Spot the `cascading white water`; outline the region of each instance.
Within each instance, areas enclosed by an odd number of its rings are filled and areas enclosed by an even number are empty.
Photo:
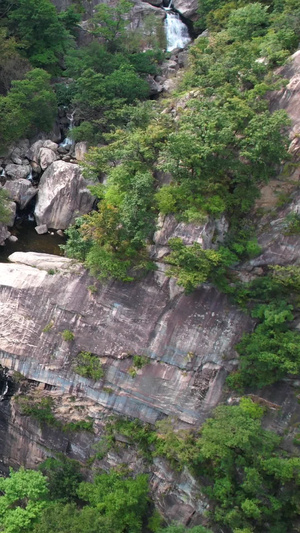
[[[61,144],[60,142],[60,147],[67,149],[69,149],[73,144],[73,140],[69,137],[67,136]],[[69,126],[68,130],[70,131],[73,129],[74,125],[74,117],[76,110],[75,110],[68,116],[67,114],[67,117],[69,121]]]
[[[32,171],[31,169],[29,173],[26,178],[26,179],[30,181],[33,181],[33,176]]]
[[[171,10],[172,0],[171,1],[168,8],[165,8],[166,16],[164,23],[166,35],[167,43],[167,51],[171,51],[177,48],[184,48],[191,40],[189,35],[187,26],[181,21],[179,14]]]

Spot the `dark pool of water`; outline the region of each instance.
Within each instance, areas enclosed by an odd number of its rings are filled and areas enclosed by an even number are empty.
[[[43,235],[38,235],[35,230],[36,223],[28,220],[24,220],[21,222],[17,222],[13,228],[9,230],[14,236],[18,237],[18,241],[14,243],[7,240],[4,246],[0,246],[0,262],[8,262],[8,256],[17,251],[28,252],[37,252],[58,255],[63,255],[63,251],[58,246],[65,243],[67,238],[57,235],[55,230]]]

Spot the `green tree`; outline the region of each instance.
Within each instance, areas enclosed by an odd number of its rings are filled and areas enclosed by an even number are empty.
[[[262,408],[246,398],[242,400],[239,406],[219,406],[215,411],[214,418],[208,419],[203,426],[198,444],[199,450],[199,468],[202,474],[206,475],[211,484],[206,493],[213,499],[215,505],[213,513],[215,520],[235,531],[244,528],[254,532],[267,531],[284,533],[290,531],[292,522],[299,512],[297,503],[298,493],[298,483],[300,471],[300,462],[299,458],[288,459],[283,456],[278,448],[280,438],[272,433],[261,428]]]
[[[38,69],[34,69],[27,73],[24,80],[13,81],[11,89],[5,97],[0,97],[0,109],[2,118],[0,126],[0,138],[2,144],[7,144],[20,138],[42,131],[49,131],[53,124],[56,113],[56,97],[50,85],[50,76],[44,70]]]
[[[26,533],[32,530],[34,525],[38,520],[47,504],[48,490],[46,478],[39,472],[31,470],[25,470],[22,468],[15,473],[12,469],[8,478],[0,478],[0,490],[2,494],[0,497],[0,522],[1,520],[0,530],[6,533]]]
[[[0,94],[6,95],[10,88],[13,80],[18,79],[22,79],[30,68],[30,64],[26,59],[22,58],[18,51],[17,44],[14,38],[8,38],[6,28],[0,28],[0,48],[1,52],[0,63]]]
[[[9,23],[11,30],[20,43],[21,47],[34,67],[45,68],[53,73],[57,73],[59,70],[58,66],[66,50],[70,43],[70,35],[62,22],[63,16],[58,16],[56,9],[50,0],[16,0],[8,14]]]
[[[266,33],[269,22],[268,7],[263,6],[261,3],[250,3],[250,4],[235,10],[230,13],[227,26],[227,30],[231,38],[241,41],[250,39],[254,37],[258,37]]]
[[[57,500],[65,502],[76,499],[77,495],[77,491],[79,484],[82,480],[82,475],[80,471],[80,464],[76,461],[71,459],[60,453],[56,458],[52,457],[45,460],[38,468],[47,479],[48,486],[51,500]]]
[[[135,479],[131,478],[124,479],[121,475],[115,472],[111,472],[108,474],[104,474],[95,477],[93,484],[87,483],[82,483],[79,488],[78,493],[79,497],[85,501],[87,501],[92,508],[96,508],[101,515],[112,524],[116,533],[130,530],[131,532],[136,533],[141,532],[142,520],[147,510],[148,504],[148,479],[146,475],[138,475]]]
[[[125,40],[127,25],[128,27],[129,22],[126,16],[133,6],[133,3],[127,0],[119,0],[118,4],[114,8],[105,4],[101,4],[96,7],[95,13],[91,21],[93,25],[92,31],[93,35],[103,38],[107,48],[110,52],[114,52],[122,47]]]

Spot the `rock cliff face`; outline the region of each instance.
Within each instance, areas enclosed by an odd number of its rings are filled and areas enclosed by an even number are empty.
[[[198,425],[220,399],[226,371],[236,359],[234,347],[242,331],[252,328],[250,319],[230,304],[225,296],[221,295],[212,287],[203,288],[188,297],[174,288],[173,283],[157,273],[148,277],[145,281],[129,285],[114,283],[99,288],[96,293],[90,290],[93,281],[83,269],[73,273],[72,261],[60,259],[58,263],[41,260],[41,255],[16,253],[10,259],[22,264],[0,264],[0,345],[2,365],[21,373],[30,379],[56,386],[63,392],[70,393],[74,389],[108,409],[152,423],[166,415],[172,415],[189,424]],[[80,351],[88,351],[98,356],[104,364],[105,378],[97,382],[77,376],[71,368]],[[132,378],[128,371],[132,364],[132,355],[146,355],[149,362]],[[65,341],[61,335],[64,330],[72,330],[74,341]]]
[[[12,264],[0,264],[0,346],[1,364],[16,379],[25,376],[37,394],[51,396],[58,404],[58,416],[67,422],[89,416],[93,417],[95,433],[66,433],[54,427],[40,427],[38,422],[23,414],[16,399],[5,399],[0,404],[0,469],[6,473],[9,465],[17,467],[21,464],[33,468],[47,456],[57,452],[67,453],[71,457],[84,461],[94,454],[93,445],[101,439],[107,418],[111,414],[136,417],[145,422],[153,423],[166,416],[172,416],[180,427],[198,426],[220,400],[227,370],[235,364],[236,357],[234,346],[243,331],[251,329],[252,323],[248,317],[229,303],[227,298],[208,285],[187,297],[160,271],[150,275],[142,282],[131,284],[112,283],[106,286],[96,285],[83,268],[69,259],[30,253],[15,253],[11,257]],[[153,498],[161,512],[170,520],[178,520],[192,524],[198,522],[207,504],[200,496],[195,482],[188,472],[174,474],[166,462],[157,459],[150,468],[150,481]],[[149,465],[142,460],[136,450],[129,450],[123,442],[122,448],[111,452],[97,466],[107,469],[125,462],[137,472],[149,472]],[[89,351],[101,359],[105,376],[96,382],[80,376],[74,372],[76,358],[81,351]],[[133,355],[147,356],[146,365],[132,374]],[[75,339],[63,340],[65,330],[71,331]]]

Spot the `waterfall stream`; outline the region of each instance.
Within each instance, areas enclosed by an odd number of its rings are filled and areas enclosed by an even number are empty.
[[[68,149],[72,146],[74,141],[69,137],[68,136],[60,143],[60,147],[67,149]],[[74,126],[74,117],[76,110],[72,112],[71,115],[67,116],[67,117],[69,121],[69,126],[68,130],[71,132]]]
[[[184,48],[191,40],[187,27],[181,19],[179,14],[173,11],[171,7],[172,3],[172,0],[171,1],[168,7],[164,9],[166,13],[166,17],[164,23],[166,35],[167,43],[167,51],[169,52],[177,48]]]

